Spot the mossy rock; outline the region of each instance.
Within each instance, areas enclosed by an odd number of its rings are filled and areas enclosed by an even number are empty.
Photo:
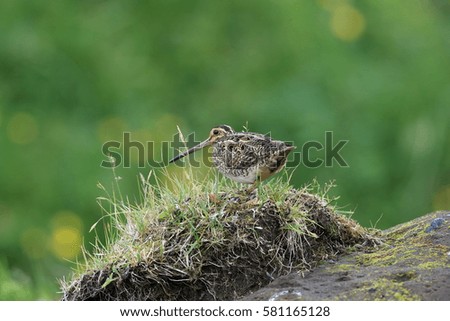
[[[429,214],[406,223],[390,228],[382,233],[383,244],[368,252],[359,250],[355,247],[355,252],[339,256],[336,260],[323,262],[315,269],[302,276],[294,273],[277,279],[268,286],[244,298],[248,300],[395,300],[450,300],[450,212],[442,211]]]

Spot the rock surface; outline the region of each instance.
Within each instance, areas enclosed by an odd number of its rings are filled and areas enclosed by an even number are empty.
[[[450,300],[450,211],[445,211],[432,213],[384,231],[382,237],[383,243],[369,253],[356,251],[352,253],[340,256],[334,261],[324,262],[312,271],[301,275],[294,273],[277,278],[267,286],[241,299],[244,300],[392,300]]]

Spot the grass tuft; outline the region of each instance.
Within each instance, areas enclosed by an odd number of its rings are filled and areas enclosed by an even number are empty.
[[[356,244],[371,244],[375,240],[373,236],[349,217],[338,212],[327,197],[327,192],[332,185],[321,188],[316,182],[299,190],[290,186],[286,171],[249,193],[244,186],[224,178],[198,177],[188,165],[180,176],[166,172],[157,176],[152,172],[146,177],[141,176],[141,196],[138,202],[132,203],[117,191],[110,194],[101,186],[107,196],[98,200],[105,213],[106,239],[103,243],[96,241],[94,253],[85,253],[84,263],[79,265],[71,280],[62,284],[63,300],[230,300],[237,299],[268,284],[272,279],[293,271],[303,272],[311,269],[322,260],[328,259]]]

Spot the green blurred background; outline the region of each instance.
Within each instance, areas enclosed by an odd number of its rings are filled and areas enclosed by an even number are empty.
[[[143,1],[90,0],[54,1],[2,0],[0,7],[0,300],[59,299],[57,279],[68,276],[75,260],[80,260],[80,245],[92,242],[95,234],[88,229],[103,215],[95,199],[105,194],[97,188],[98,181],[108,188],[115,183],[112,170],[100,168],[102,144],[109,140],[121,140],[122,132],[131,132],[131,139],[142,142],[171,140],[178,124],[185,133],[196,132],[198,139],[205,138],[212,126],[224,123],[241,130],[246,123],[253,132],[271,132],[275,138],[292,141],[298,146],[312,140],[324,143],[324,131],[333,131],[335,140],[350,140],[340,152],[350,167],[298,167],[291,182],[298,188],[316,178],[322,184],[334,179],[338,185],[332,193],[340,196],[338,204],[349,210],[355,209],[354,218],[365,226],[389,227],[434,210],[450,209],[450,8],[447,0],[378,1],[322,0],[187,1],[179,0]],[[138,168],[135,156],[132,168],[117,167],[122,193],[133,199],[138,197],[138,172],[146,175],[151,168]]]

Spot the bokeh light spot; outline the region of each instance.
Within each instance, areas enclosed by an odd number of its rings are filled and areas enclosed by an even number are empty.
[[[80,231],[78,229],[71,227],[61,227],[54,230],[52,234],[52,248],[53,252],[58,258],[63,259],[67,259],[71,260],[77,257],[81,250],[81,240],[82,240]]]
[[[11,141],[17,144],[28,144],[32,142],[37,138],[39,130],[37,122],[33,116],[28,113],[20,112],[13,115],[9,121],[7,127],[7,135]]]
[[[27,256],[33,259],[40,259],[44,257],[46,253],[47,249],[47,233],[40,229],[36,228],[30,228],[25,230],[21,236],[21,245],[23,250]]]
[[[450,208],[450,185],[449,185],[440,189],[436,194],[433,199],[433,210],[449,210]]]
[[[97,127],[97,136],[100,142],[104,143],[105,142],[111,140],[121,141],[124,132],[126,127],[126,124],[124,120],[118,117],[110,117],[100,121]]]
[[[54,228],[65,227],[73,227],[80,230],[83,228],[83,224],[81,219],[78,215],[71,211],[65,210],[63,210],[56,213],[52,220],[52,223]]]
[[[359,38],[362,34],[365,29],[366,25],[366,21],[363,15],[360,11],[348,4],[343,4],[336,7],[332,12],[330,27],[334,35],[340,39],[348,42],[353,41]]]
[[[76,258],[81,251],[82,240],[82,236],[81,232],[83,227],[82,221],[78,215],[70,211],[61,211],[56,213],[52,221],[53,228],[51,240],[51,247],[55,256],[61,259],[68,259],[70,260]]]
[[[173,114],[166,113],[161,115],[160,116],[155,124],[155,128],[153,129],[152,130],[161,137],[161,140],[165,139],[170,138],[177,132],[177,126],[180,126],[180,128],[183,128],[183,120],[179,117]]]

